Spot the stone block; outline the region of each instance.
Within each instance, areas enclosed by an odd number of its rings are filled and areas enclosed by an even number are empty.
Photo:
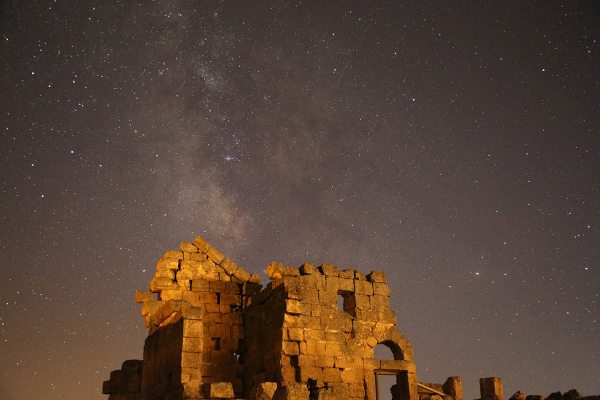
[[[354,273],[355,276],[354,277],[355,280],[366,280],[366,277],[362,272],[355,270]]]
[[[337,290],[320,290],[318,291],[319,297],[319,304],[331,308],[337,308],[337,303],[338,299]]]
[[[234,276],[238,279],[239,279],[241,283],[243,283],[248,282],[251,276],[247,272],[240,268],[239,268],[235,271]]]
[[[204,313],[204,309],[200,307],[194,307],[190,305],[190,304],[186,302],[182,302],[181,310],[182,316],[186,319],[197,320],[201,320],[203,317]]]
[[[323,369],[316,367],[298,367],[297,370],[298,376],[300,381],[305,382],[311,378],[316,380],[319,382],[323,382]]]
[[[226,282],[225,285],[225,293],[233,294],[237,295],[241,294],[241,286],[238,284],[231,282]]]
[[[345,353],[342,348],[341,348],[339,343],[330,342],[326,342],[325,345],[325,354],[327,354],[330,356],[337,357],[341,356]]]
[[[187,242],[181,242],[180,248],[182,252],[195,253],[199,252],[199,250],[196,246],[191,243]]]
[[[323,275],[330,276],[336,276],[336,278],[339,274],[339,272],[338,268],[331,264],[322,264],[319,268],[319,269]]]
[[[203,322],[207,324],[222,324],[223,322],[223,315],[219,312],[206,312],[203,319]],[[216,305],[217,309],[218,310],[219,310],[220,306]],[[206,305],[208,306],[206,307],[211,306],[215,307],[215,305]]]
[[[192,338],[199,338],[203,337],[204,331],[204,326],[201,320],[192,320],[184,319],[183,324],[183,335],[185,339],[185,337]]]
[[[384,283],[373,282],[373,291],[375,295],[381,295],[388,296],[388,298],[391,294],[390,286]]]
[[[220,304],[219,308],[219,312],[222,314],[227,314],[231,313],[231,311],[232,305],[228,304]]]
[[[355,293],[358,295],[373,295],[373,285],[371,282],[364,280],[355,280],[354,283],[355,289]]]
[[[308,400],[309,394],[307,387],[305,383],[295,383],[295,373],[292,382],[287,384],[287,385],[279,387],[275,392],[273,396],[273,400]]]
[[[407,371],[411,373],[416,373],[415,363],[411,361],[401,360],[381,360],[380,367],[382,369],[391,369]]]
[[[167,301],[172,300],[181,301],[183,298],[183,291],[181,290],[176,290],[166,289],[161,291],[160,297],[162,301]]]
[[[222,293],[220,296],[220,304],[225,305],[229,305],[239,307],[237,306],[241,306],[242,302],[241,299],[241,295],[237,295],[229,293]]]
[[[193,244],[203,253],[207,253],[210,247],[210,245],[203,239],[199,236],[193,241]]]
[[[234,274],[238,268],[236,264],[230,259],[229,258],[225,258],[220,264],[220,265],[224,270],[230,276]]]
[[[208,313],[220,313],[221,307],[221,305],[217,304],[204,304],[204,308],[207,314]]]
[[[338,291],[350,292],[354,292],[355,285],[354,284],[354,279],[348,279],[340,278],[338,282]]]
[[[202,279],[193,279],[191,284],[190,285],[190,290],[193,291],[209,291],[210,286],[210,282],[206,280]]]
[[[167,259],[170,258],[181,260],[183,260],[183,253],[182,251],[178,251],[173,250],[166,252],[163,258]]]
[[[255,274],[251,274],[248,282],[255,284],[260,284],[260,276],[259,276]]]
[[[281,367],[279,370],[279,378],[281,382],[295,382],[296,380],[296,368],[292,367]],[[281,399],[284,400],[288,400],[286,399]]]
[[[343,279],[347,279],[354,280],[354,270],[352,269],[346,269],[348,270],[339,271],[339,272],[338,276]]]
[[[142,308],[142,315],[145,315],[144,316],[153,314],[162,306],[164,302],[160,300],[148,300],[150,301],[145,301]]]
[[[235,277],[231,277],[223,271],[218,273],[218,279],[223,282],[230,282],[241,283]]]
[[[303,263],[299,270],[301,275],[312,275],[317,273],[318,272],[314,266],[310,263]]]
[[[374,295],[370,297],[370,308],[376,310],[389,310],[389,298],[388,296],[378,295]]]
[[[447,395],[451,396],[453,400],[462,400],[463,398],[462,385],[461,380],[459,376],[452,376],[447,378],[446,382],[442,385],[443,392]]]
[[[304,339],[304,329],[302,328],[289,328],[287,329],[286,330],[287,334],[287,338],[292,341],[303,341]]]
[[[201,353],[203,349],[203,338],[201,337],[188,337],[184,334],[182,347],[182,351],[185,352],[194,352]]]
[[[192,273],[195,271],[202,270],[203,272],[202,263],[198,261],[188,260],[183,260],[181,261],[180,262],[180,269],[183,271],[187,270]]]
[[[231,328],[229,325],[225,324],[213,324],[208,327],[208,332],[210,336],[210,337],[223,338],[229,338],[231,333]]]
[[[200,252],[196,253],[188,253],[190,254],[189,259],[193,261],[197,261],[201,262],[209,260],[208,259],[208,258],[204,253]],[[185,258],[185,253],[184,255],[184,260]]]
[[[202,353],[188,352],[182,352],[181,355],[181,367],[184,368],[200,368],[202,361]]]
[[[366,277],[368,281],[373,282],[383,283],[387,283],[385,275],[385,272],[381,271],[371,271]]]
[[[149,291],[138,291],[140,292],[136,292],[136,296],[135,301],[137,303],[143,303],[147,301],[153,300],[153,293]]]
[[[330,383],[328,384],[334,383],[338,383],[342,382],[341,375],[341,370],[338,368],[333,368],[327,367],[322,369],[323,373],[323,382]]]
[[[153,275],[159,278],[169,278],[170,280],[174,280],[175,278],[175,271],[177,271],[177,269],[165,268],[166,267],[161,267],[156,269],[156,273],[157,274]]]
[[[364,378],[364,374],[362,370],[356,369],[344,369],[341,373],[341,379],[343,383],[354,384],[362,384]]]
[[[326,342],[309,341],[305,342],[300,342],[299,344],[300,350],[300,354],[317,355],[321,354],[325,354],[326,350]]]
[[[219,304],[217,298],[217,293],[211,292],[194,292],[198,297],[199,301],[204,304]],[[185,298],[185,293],[184,295],[184,300]]]
[[[235,397],[234,394],[233,386],[231,382],[216,382],[214,383],[208,383],[204,384],[205,396],[209,398],[216,399],[232,399]]]
[[[297,366],[300,367],[313,367],[315,366],[315,362],[316,356],[312,355],[301,354],[297,356]]]
[[[356,294],[352,297],[354,297],[355,308],[360,309],[369,309],[370,307],[370,296],[366,295]],[[355,281],[355,285],[357,282],[359,281]]]
[[[488,398],[498,400],[503,400],[503,385],[501,379],[496,377],[491,377],[489,378],[480,378],[480,389],[481,399],[484,400]]]
[[[212,247],[211,247],[206,253],[209,259],[213,261],[215,264],[219,264],[224,260],[224,256],[216,249]]]
[[[271,280],[276,280],[281,278],[284,276],[299,276],[300,274],[299,268],[291,267],[289,266],[285,266],[277,262],[273,262],[269,264],[266,270],[267,276],[268,274]]]
[[[164,289],[179,289],[179,286],[174,282],[171,279],[163,277],[155,277],[150,283],[150,291],[155,293],[160,291]]]
[[[286,355],[298,355],[300,354],[299,350],[299,346],[298,342],[292,341],[283,341],[282,344],[282,353]]]
[[[272,400],[274,394],[277,389],[277,383],[273,382],[264,382],[253,387],[250,394],[250,400]]]
[[[325,355],[319,355],[321,356],[316,356],[314,360],[314,366],[322,368],[333,368],[335,364],[335,359],[333,356]]]
[[[304,333],[304,336],[305,340],[310,341],[324,341],[326,340],[326,336],[325,332],[321,329],[303,329]]]

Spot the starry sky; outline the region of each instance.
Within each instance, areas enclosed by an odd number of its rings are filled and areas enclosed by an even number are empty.
[[[544,395],[576,388],[584,395],[600,395],[600,3],[596,1],[342,1],[210,0],[121,1],[3,0],[0,11],[0,285],[0,398],[11,400],[40,399],[105,399],[100,385],[125,359],[140,359],[147,331],[134,292],[147,289],[159,257],[200,235],[247,271],[268,282],[265,269],[272,260],[291,265],[332,263],[341,269],[384,270],[392,289],[391,308],[398,313],[398,328],[413,344],[419,382],[442,382],[451,375],[461,375],[466,400],[479,397],[479,377],[502,377],[506,398],[518,391]]]

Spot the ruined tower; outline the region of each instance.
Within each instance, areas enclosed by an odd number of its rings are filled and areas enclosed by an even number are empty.
[[[257,399],[266,400],[309,400],[307,381],[314,378],[321,387],[319,397],[334,400],[375,400],[378,396],[377,380],[380,375],[396,375],[396,384],[392,388],[392,400],[414,400],[434,394],[443,395],[453,400],[463,400],[459,377],[451,378],[438,390],[418,384],[412,348],[407,338],[396,329],[396,313],[389,309],[390,290],[383,272],[373,271],[366,275],[353,269],[341,270],[330,264],[323,264],[317,268],[307,262],[297,269],[274,262],[267,267],[270,283],[263,289],[258,276],[249,274],[198,236],[192,243],[183,242],[179,251],[169,251],[158,261],[156,276],[150,283],[150,291],[136,292],[136,302],[143,303],[142,311],[149,331],[144,347],[143,360],[128,360],[104,382],[103,393],[110,394],[109,400]],[[394,360],[379,360],[374,357],[374,348],[379,344],[387,346],[393,355]]]

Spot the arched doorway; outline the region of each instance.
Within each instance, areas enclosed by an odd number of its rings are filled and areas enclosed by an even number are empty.
[[[375,400],[418,400],[417,382],[415,365],[412,359],[412,348],[407,338],[402,335],[396,328],[393,327],[380,331],[375,335],[378,343],[375,347],[374,352],[375,366],[374,371],[374,388]]]

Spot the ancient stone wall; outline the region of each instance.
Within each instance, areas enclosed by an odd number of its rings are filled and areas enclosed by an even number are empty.
[[[355,270],[339,270],[334,265],[324,264],[316,268],[307,262],[298,268],[272,263],[266,269],[271,281],[263,291],[258,276],[247,273],[198,236],[193,243],[183,242],[179,251],[169,251],[158,261],[156,275],[150,283],[150,290],[136,293],[136,302],[143,304],[142,310],[149,332],[144,347],[143,361],[128,361],[127,368],[111,373],[111,379],[104,383],[103,393],[110,394],[109,400],[241,399],[262,400],[308,400],[307,381],[314,378],[322,388],[319,395],[321,400],[374,400],[377,392],[376,381],[377,374],[396,375],[396,384],[392,388],[393,400],[420,400],[412,347],[408,340],[395,327],[397,314],[389,309],[390,290],[383,272],[373,271],[367,275]],[[453,400],[463,400],[459,377],[452,377],[437,390],[421,392],[424,400],[434,392]],[[374,348],[378,345],[388,346],[394,356],[394,360],[379,360],[374,357]]]
[[[405,400],[416,397],[416,379],[411,347],[407,339],[394,328],[396,321],[395,312],[389,310],[390,289],[386,282],[384,273],[375,271],[366,276],[359,271],[351,270],[340,271],[333,265],[325,264],[317,268],[308,263],[299,268],[289,267],[273,262],[266,271],[273,281],[264,290],[253,297],[245,310],[245,341],[241,352],[245,370],[245,395],[256,385],[262,382],[273,381],[283,386],[298,382],[306,382],[310,378],[315,379],[320,383],[347,388],[348,397],[352,399],[363,399],[372,397],[374,390],[374,371],[380,369],[405,371],[406,379],[404,383]],[[397,360],[374,360],[374,347],[380,343],[389,346]]]

